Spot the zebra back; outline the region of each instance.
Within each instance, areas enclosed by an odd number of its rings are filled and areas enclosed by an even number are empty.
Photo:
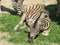
[[[26,9],[25,14],[26,14],[25,18],[27,23],[29,24],[27,25],[33,25],[36,21],[41,15],[42,12],[47,11],[45,9],[38,5],[31,5],[33,6],[28,6]]]

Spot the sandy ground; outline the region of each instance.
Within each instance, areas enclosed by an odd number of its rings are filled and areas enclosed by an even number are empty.
[[[56,0],[24,0],[23,5],[28,5],[39,4],[45,4],[46,5],[58,3],[57,2]],[[13,9],[12,6],[12,1],[10,0],[2,0],[1,3],[1,5],[5,6],[5,7]]]
[[[23,5],[30,6],[28,5],[39,4],[43,4],[47,6],[48,5],[54,4],[58,2],[55,0],[24,0]],[[9,9],[10,9],[14,10],[12,6],[12,1],[10,0],[1,0],[0,4],[5,7]],[[5,11],[2,12],[0,9],[0,14],[3,13],[8,13]],[[26,7],[22,8],[25,9],[25,8]],[[0,6],[0,8],[1,8],[1,7]]]
[[[57,1],[55,0],[26,0],[22,3],[25,5],[29,5],[36,4],[43,4],[48,5],[57,3]]]
[[[7,8],[11,8],[12,10],[12,1],[10,0],[1,0],[1,5],[7,7]]]
[[[12,36],[8,33],[10,32],[1,32],[0,30],[0,45],[23,45],[21,44],[16,44],[8,41],[11,37]]]
[[[1,32],[0,30],[0,45],[13,45],[13,43],[9,43],[7,40],[11,37],[8,32]]]

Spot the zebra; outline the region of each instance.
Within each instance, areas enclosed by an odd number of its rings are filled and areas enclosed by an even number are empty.
[[[17,26],[13,29],[17,29],[18,28],[20,24],[25,23],[26,25],[30,27],[29,31],[30,29],[30,31],[28,39],[29,42],[33,42],[35,37],[39,34],[40,31],[43,35],[47,36],[49,34],[50,30],[50,23],[49,12],[43,8],[39,5],[31,5],[33,6],[28,6],[25,11],[25,12],[22,16],[21,21],[17,24],[19,25],[15,25]]]
[[[12,6],[17,13],[17,14],[21,16],[23,13],[22,9],[23,1],[25,0],[12,0]]]

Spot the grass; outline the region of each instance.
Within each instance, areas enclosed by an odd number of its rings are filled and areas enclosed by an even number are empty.
[[[9,42],[15,43],[16,45],[21,44],[21,45],[60,45],[60,24],[59,24],[60,23],[59,21],[57,21],[57,19],[53,18],[53,15],[51,19],[51,28],[50,29],[51,29],[50,34],[48,36],[43,36],[42,34],[39,34],[39,36],[34,41],[33,43],[30,44],[30,43],[27,42],[28,39],[28,33],[24,31],[27,31],[27,27],[22,29],[22,28],[20,28],[16,30],[13,30],[14,26],[19,22],[20,19],[22,18],[18,16],[9,13],[8,14],[4,13],[4,14],[2,14],[2,16],[0,17],[0,30],[1,32],[9,32],[9,33],[11,37],[7,40]],[[53,13],[55,12],[53,11]],[[49,8],[50,9],[50,8]],[[54,9],[54,8],[53,9]],[[54,15],[54,14],[53,14]],[[59,23],[58,23],[59,22]],[[1,40],[1,39],[0,40]]]

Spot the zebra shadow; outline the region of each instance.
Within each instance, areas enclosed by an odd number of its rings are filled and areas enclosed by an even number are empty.
[[[13,15],[17,15],[17,12],[14,10],[8,8],[1,5],[1,9],[2,13],[4,11],[11,13]]]
[[[52,21],[56,22],[58,22],[56,23],[60,25],[60,18],[57,17],[56,14],[57,16],[57,11],[58,5],[47,5],[49,6],[45,6],[45,8],[48,12],[49,11],[50,16],[49,14],[51,21]]]

